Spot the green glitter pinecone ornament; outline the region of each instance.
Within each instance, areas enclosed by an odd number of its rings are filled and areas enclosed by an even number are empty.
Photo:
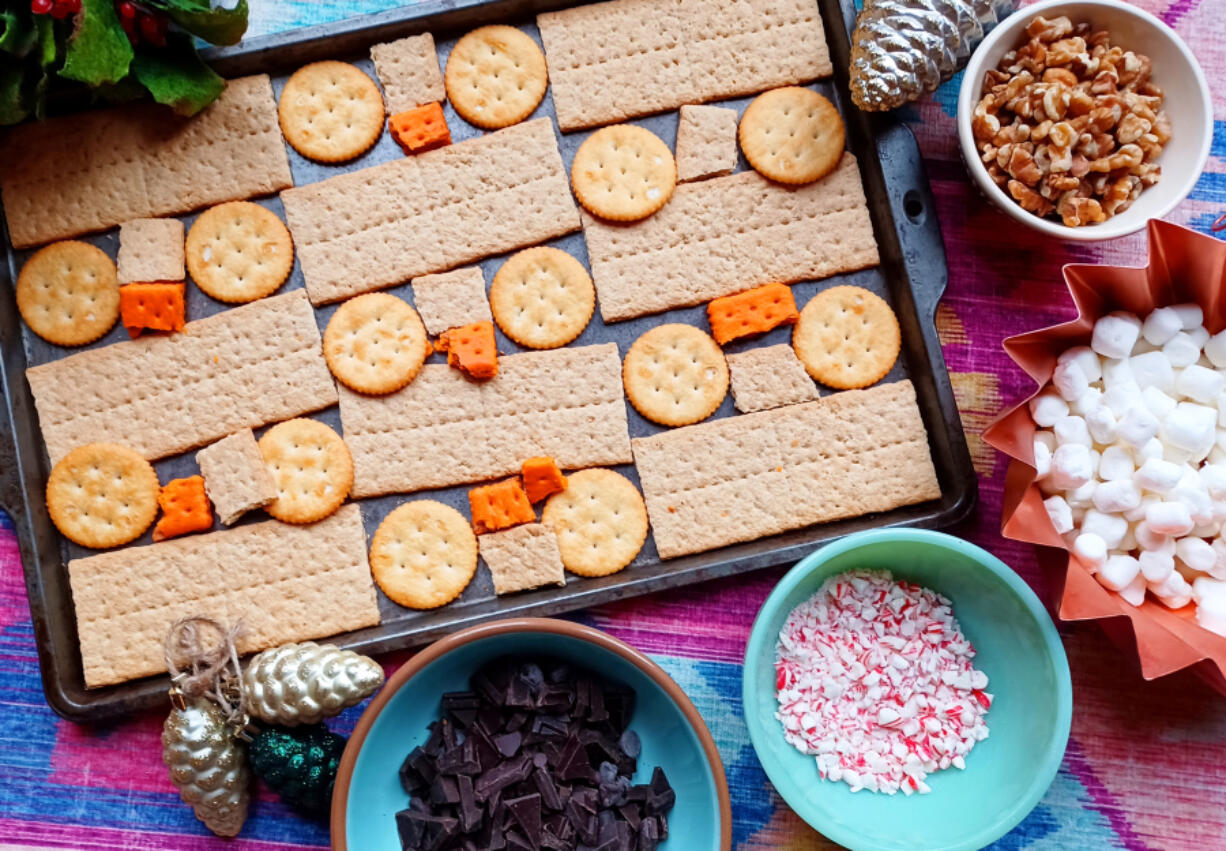
[[[301,814],[312,818],[326,819],[329,815],[332,790],[346,739],[331,732],[321,724],[289,728],[267,727],[255,735],[248,749],[252,771],[290,807]]]

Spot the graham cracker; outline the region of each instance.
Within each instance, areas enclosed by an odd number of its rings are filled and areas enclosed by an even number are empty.
[[[684,182],[732,173],[736,165],[738,153],[737,140],[737,127],[738,117],[735,110],[722,107],[694,105],[685,105],[680,107],[675,149],[675,155],[678,180]]]
[[[553,529],[540,523],[529,523],[505,530],[479,535],[477,539],[481,556],[491,573],[496,594],[500,595],[550,585],[565,586],[565,575],[556,535]]]
[[[176,619],[191,615],[210,617],[227,624],[243,623],[237,646],[242,655],[290,642],[314,639],[378,624],[380,617],[367,560],[365,534],[358,506],[350,504],[319,523],[300,526],[271,521],[115,551],[69,562],[68,568],[87,688],[107,685],[166,671],[162,645],[168,628]]]
[[[816,401],[697,424],[633,441],[635,461],[660,558],[670,558],[769,536],[823,522],[883,511],[940,497],[940,491],[912,383],[906,380],[862,390],[843,391]]]
[[[695,304],[771,282],[790,283],[821,278],[878,264],[879,258],[857,164],[852,154],[845,154],[836,170],[821,180],[797,188],[770,182],[753,171],[677,186],[671,201],[651,218],[629,225],[603,222],[584,213],[584,234],[603,319],[610,322]]]
[[[725,355],[730,375],[730,386],[736,408],[743,413],[752,413],[788,405],[817,400],[820,396],[818,389],[789,344],[778,344]]]
[[[200,450],[195,457],[204,479],[206,492],[221,522],[227,526],[231,525],[246,512],[266,505],[276,498],[277,492],[272,478],[268,471],[251,429],[247,428],[234,433]]]
[[[23,124],[11,129],[0,146],[0,192],[12,243],[18,249],[101,230],[138,218],[178,215],[207,205],[269,194],[293,185],[288,159],[278,123],[270,78],[265,74],[230,81],[216,101],[193,118],[179,118],[154,103],[80,113]]]
[[[414,278],[411,282],[415,306],[430,336],[436,336],[449,329],[481,321],[493,321],[482,270],[475,266],[458,269],[448,272]]]
[[[538,15],[537,22],[545,49],[559,128],[565,131],[609,123],[691,104],[755,93],[774,87],[804,83],[833,73],[818,7],[813,0],[614,0]]]
[[[316,306],[392,285],[576,231],[581,225],[549,118],[530,121],[411,157],[405,157],[284,192],[281,196],[311,300]]]
[[[530,457],[551,456],[565,469],[628,463],[631,455],[621,376],[621,364],[616,343],[500,356],[498,376],[482,383],[470,382],[457,370],[442,364],[426,364],[413,382],[395,393],[379,397],[364,396],[340,387],[340,411],[345,439],[355,463],[354,498],[471,483],[519,473],[522,462]]]
[[[337,402],[336,388],[325,362],[314,312],[302,290],[294,290],[187,323],[182,332],[166,336],[144,337],[89,350],[25,371],[35,399],[46,450],[53,464],[79,444],[103,441],[129,446],[150,461],[183,452],[248,427],[254,427],[324,408]]]
[[[119,246],[116,263],[119,284],[185,281],[185,233],[183,223],[177,219],[167,218],[144,218],[123,223],[120,227]]]
[[[386,112],[391,115],[433,102],[442,102],[447,98],[432,33],[425,33],[371,46],[370,51],[376,74],[382,87]]]

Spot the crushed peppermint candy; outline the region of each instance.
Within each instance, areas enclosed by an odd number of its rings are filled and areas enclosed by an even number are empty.
[[[975,649],[963,635],[946,597],[923,587],[894,579],[888,571],[855,570],[830,578],[813,596],[790,612],[778,638],[776,666],[777,717],[783,725],[787,741],[803,753],[815,756],[821,778],[848,784],[853,792],[863,789],[891,794],[931,791],[924,779],[932,772],[952,766],[965,769],[965,758],[976,743],[989,737],[985,717],[994,697],[986,692],[988,676],[973,667]]]

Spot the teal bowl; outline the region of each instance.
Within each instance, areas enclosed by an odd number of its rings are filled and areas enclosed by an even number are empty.
[[[731,846],[731,805],[723,766],[709,730],[684,692],[658,665],[628,645],[598,630],[562,620],[524,618],[495,621],[462,630],[429,646],[396,671],[362,715],[344,751],[334,789],[331,814],[331,844],[338,851],[400,851],[394,813],[408,806],[409,799],[399,784],[398,769],[411,749],[427,740],[427,725],[438,716],[440,696],[445,692],[467,689],[469,676],[487,662],[504,655],[535,655],[559,658],[590,669],[633,688],[637,699],[630,726],[640,735],[643,748],[634,782],[647,782],[653,766],[660,765],[676,792],[676,803],[668,815],[670,839],[661,844],[662,851],[727,851]]]
[[[1054,624],[1035,594],[1006,564],[983,549],[948,535],[924,530],[898,529],[859,533],[827,545],[801,560],[768,596],[752,627],[743,674],[743,701],[750,738],[768,777],[791,808],[817,831],[854,851],[961,851],[982,848],[1009,832],[1034,808],[1052,782],[1061,763],[1069,735],[1072,709],[1072,690],[1067,659]],[[777,718],[774,663],[778,635],[790,611],[811,596],[829,576],[861,568],[889,569],[895,576],[936,590],[952,601],[954,614],[977,651],[975,666],[987,674],[995,700],[987,716],[990,737],[976,745],[967,758],[965,770],[950,769],[929,775],[930,794],[909,796],[850,791],[846,784],[821,780],[813,757],[804,755],[787,743]]]

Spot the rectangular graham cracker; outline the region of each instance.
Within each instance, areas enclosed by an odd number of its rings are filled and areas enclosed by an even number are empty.
[[[429,335],[436,336],[449,329],[481,321],[493,321],[482,270],[475,266],[458,269],[448,272],[414,278],[411,283],[415,305]]]
[[[559,127],[565,131],[595,126],[697,103],[755,93],[771,88],[802,83],[832,74],[832,67],[817,4],[812,0],[612,0],[539,15],[537,20],[548,63],[551,88]]]
[[[376,73],[383,90],[386,113],[391,115],[433,102],[442,102],[447,98],[433,38],[429,32],[385,43],[373,45],[370,51]]]
[[[631,225],[603,222],[584,213],[584,234],[602,316],[607,323],[678,307],[689,306],[771,282],[794,283],[873,266],[880,261],[855,157],[846,152],[833,172],[821,180],[797,188],[770,182],[753,171],[677,186],[669,203],[653,216]]]
[[[730,387],[736,409],[744,413],[752,413],[793,404],[817,400],[820,395],[816,385],[789,344],[778,344],[726,355],[730,378]]]
[[[284,192],[281,196],[311,301],[318,305],[397,284],[418,276],[445,271],[487,256],[538,243],[579,229],[581,225],[550,120],[544,117],[415,156],[398,159]]]
[[[479,551],[491,574],[496,594],[500,595],[552,585],[565,586],[565,575],[555,532],[552,528],[539,523],[532,523],[478,536]]]
[[[738,150],[738,117],[735,110],[722,107],[694,105],[685,105],[680,108],[676,138],[675,154],[678,180],[683,182],[730,174],[737,164]]]
[[[13,245],[22,248],[101,230],[138,218],[178,215],[207,205],[270,194],[293,185],[269,76],[259,75],[229,81],[219,99],[193,118],[178,118],[163,106],[148,104],[85,112],[23,124],[11,129],[0,146],[0,194]]]
[[[120,227],[117,261],[118,279],[119,284],[150,282],[176,282],[185,280],[185,232],[183,223],[175,218],[143,218],[123,223]]]
[[[441,364],[426,364],[412,383],[400,391],[381,397],[361,395],[340,387],[340,413],[346,443],[354,460],[354,498],[471,483],[518,473],[525,458],[550,455],[565,469],[628,463],[631,455],[617,344],[603,344],[500,356],[498,376],[483,383],[468,381],[458,370]]]
[[[195,457],[204,479],[206,493],[222,523],[229,526],[248,511],[264,506],[276,498],[277,491],[251,429],[247,428],[230,435],[200,450]]]
[[[145,337],[89,350],[25,371],[35,399],[44,441],[52,464],[78,445],[106,440],[127,445],[151,461],[186,451],[238,431],[314,411],[337,403],[336,387],[322,354],[322,344],[313,309],[301,289],[249,303],[187,324],[182,332],[167,336]]]
[[[938,498],[940,492],[913,386],[906,380],[861,390],[844,391],[816,401],[692,425],[633,441],[634,457],[660,558],[672,558],[773,535],[819,523],[892,509]]]
[[[198,614],[230,625],[242,620],[243,630],[236,645],[242,655],[294,641],[315,639],[378,624],[380,617],[367,559],[366,539],[358,505],[348,504],[324,520],[305,526],[271,521],[104,553],[71,561],[68,568],[87,688],[96,687],[165,672],[163,644],[168,627],[179,618]]]

